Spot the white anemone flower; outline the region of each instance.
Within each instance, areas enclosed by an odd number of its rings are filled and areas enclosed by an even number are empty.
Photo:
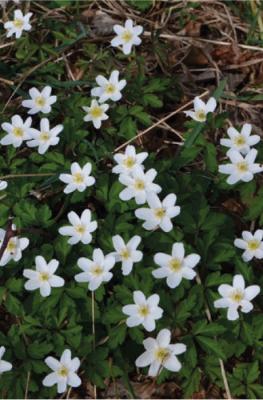
[[[158,375],[162,371],[163,367],[170,371],[174,372],[178,372],[182,366],[180,362],[176,356],[185,352],[186,350],[186,345],[182,343],[171,344],[171,334],[170,330],[166,329],[162,329],[158,334],[156,339],[150,337],[144,340],[143,343],[146,351],[136,359],[135,363],[137,367],[142,368],[150,365],[148,375],[154,377]]]
[[[213,97],[209,98],[208,102],[206,103],[198,97],[195,97],[193,101],[194,105],[194,111],[184,111],[185,115],[190,117],[196,121],[201,122],[205,122],[207,118],[207,114],[210,112],[214,112],[216,108],[217,104],[216,99]]]
[[[81,386],[81,380],[76,372],[80,366],[80,361],[78,357],[71,359],[71,351],[67,348],[62,354],[60,360],[50,356],[45,359],[45,362],[49,368],[54,372],[48,374],[42,382],[44,386],[50,387],[57,384],[57,392],[60,393],[66,392],[67,386],[76,387]]]
[[[115,266],[115,260],[113,256],[109,254],[105,256],[100,248],[94,249],[93,253],[92,260],[82,257],[78,259],[78,266],[84,271],[74,276],[77,282],[89,282],[89,287],[88,285],[89,290],[94,291],[104,282],[109,282],[114,275],[109,271]]]
[[[68,243],[72,245],[82,242],[84,244],[88,244],[92,241],[92,237],[91,233],[92,233],[97,229],[98,225],[96,221],[91,221],[91,212],[88,208],[82,212],[80,218],[76,213],[72,211],[68,214],[68,219],[71,225],[68,225],[60,228],[59,231],[60,234],[66,236],[70,236]]]
[[[236,128],[232,127],[228,128],[227,133],[229,137],[229,139],[222,138],[220,141],[220,144],[233,150],[239,151],[240,153],[245,155],[249,152],[251,147],[258,143],[260,140],[260,136],[258,135],[251,135],[252,127],[252,125],[250,124],[245,123],[242,128],[240,133]]]
[[[136,150],[134,146],[130,145],[128,145],[125,149],[125,153],[118,153],[113,156],[113,157],[117,164],[113,167],[112,172],[118,174],[126,174],[130,175],[136,166],[140,166],[143,170],[143,166],[142,164],[148,156],[147,152],[136,153]]]
[[[141,241],[141,237],[137,235],[133,236],[126,244],[123,239],[120,235],[115,235],[112,239],[114,247],[116,251],[109,254],[114,256],[116,262],[122,262],[122,271],[123,275],[128,275],[132,270],[133,264],[141,261],[143,257],[143,253],[137,249]]]
[[[96,76],[96,82],[99,86],[92,89],[91,92],[91,96],[95,97],[99,97],[99,103],[103,103],[109,100],[116,102],[120,100],[122,96],[121,92],[124,87],[125,87],[127,83],[125,79],[119,80],[119,72],[118,70],[114,70],[108,79],[101,75]]]
[[[142,41],[139,35],[141,35],[143,31],[143,27],[139,25],[135,26],[133,26],[133,22],[130,18],[125,22],[124,26],[118,24],[113,26],[113,29],[117,36],[112,39],[111,42],[111,46],[115,47],[122,46],[122,50],[125,55],[131,54],[132,46],[136,46],[140,45]]]
[[[250,302],[260,293],[260,287],[257,285],[252,285],[245,288],[245,282],[243,276],[238,274],[233,277],[233,282],[232,286],[228,284],[223,284],[219,286],[218,291],[222,297],[214,302],[214,308],[228,308],[227,313],[227,320],[235,320],[239,318],[239,310],[244,313],[249,313],[253,308],[253,304]]]
[[[106,120],[110,117],[106,114],[106,112],[109,108],[109,104],[98,104],[97,100],[92,99],[90,107],[86,106],[82,107],[86,114],[84,117],[84,121],[88,122],[92,120],[93,126],[97,129],[101,128],[102,122],[102,121]]]
[[[30,147],[38,147],[38,150],[39,154],[43,154],[47,151],[50,146],[54,146],[58,144],[60,139],[58,135],[63,129],[63,125],[56,125],[55,127],[51,128],[50,127],[50,123],[48,119],[46,118],[42,118],[40,122],[40,131],[39,131],[35,129],[31,135],[31,140],[26,143]]]
[[[172,254],[159,253],[155,254],[154,258],[154,262],[161,267],[152,272],[153,276],[159,279],[166,278],[166,283],[170,288],[174,288],[178,286],[181,282],[183,278],[185,279],[192,280],[196,276],[196,272],[192,269],[200,262],[200,256],[194,253],[189,255],[185,257],[185,251],[183,243],[175,243],[172,248]]]
[[[146,298],[142,291],[134,291],[133,294],[134,304],[125,305],[122,309],[123,313],[129,316],[126,322],[128,327],[134,327],[142,324],[145,329],[149,332],[154,330],[156,326],[155,320],[162,318],[163,313],[163,309],[158,306],[160,299],[159,294],[154,294]]]
[[[6,122],[1,125],[2,129],[7,132],[7,135],[3,137],[0,141],[1,145],[12,145],[16,148],[21,146],[21,145],[25,140],[29,140],[32,136],[32,134],[35,130],[31,127],[32,122],[32,118],[31,117],[27,118],[24,122],[22,119],[19,115],[14,115],[11,119],[11,123]]]
[[[249,182],[254,178],[254,174],[261,172],[263,170],[259,163],[254,163],[257,156],[257,149],[252,149],[248,152],[246,156],[242,156],[238,151],[232,149],[228,151],[228,156],[230,159],[231,163],[219,165],[219,172],[224,174],[228,174],[229,176],[226,181],[228,184],[232,185],[240,181],[245,182]]]
[[[40,91],[36,88],[34,87],[29,90],[29,94],[31,98],[32,99],[22,101],[22,106],[26,108],[29,108],[28,114],[32,114],[31,115],[35,114],[39,112],[46,114],[51,112],[51,105],[55,103],[57,100],[57,96],[51,96],[51,94],[52,88],[49,86],[45,86],[42,91]]]
[[[6,35],[7,37],[8,38],[15,34],[16,39],[19,39],[24,31],[30,31],[32,27],[30,23],[29,22],[30,19],[33,14],[30,12],[23,15],[22,10],[18,9],[14,11],[14,19],[11,21],[7,21],[4,25],[4,27],[7,31]]]
[[[3,190],[5,190],[6,189],[8,185],[7,181],[1,180],[0,181],[0,191]]]
[[[257,230],[256,230],[254,234],[248,231],[243,231],[242,234],[242,239],[239,238],[235,239],[234,244],[237,247],[244,250],[244,252],[242,255],[243,260],[247,262],[251,260],[254,256],[257,259],[262,259],[263,257],[263,230],[259,229]]]
[[[71,166],[71,174],[67,174],[63,173],[59,175],[59,179],[63,182],[67,184],[65,188],[64,189],[64,193],[68,194],[76,190],[80,191],[78,192],[83,192],[86,188],[92,186],[95,182],[95,178],[91,176],[90,175],[92,168],[92,167],[91,163],[87,163],[81,168],[79,164],[77,162],[73,162]]]
[[[126,186],[126,188],[120,192],[119,196],[121,200],[125,201],[130,200],[134,197],[136,204],[144,204],[147,199],[147,195],[151,192],[158,193],[162,190],[160,186],[152,182],[157,175],[157,171],[153,168],[144,173],[143,168],[136,166],[130,175],[122,174],[119,176],[119,180],[122,184]]]
[[[180,214],[180,207],[175,205],[177,198],[175,194],[169,194],[161,201],[157,195],[152,192],[147,195],[147,202],[150,208],[140,208],[135,211],[135,214],[137,218],[144,220],[143,227],[147,230],[153,230],[159,227],[165,232],[169,232],[173,229],[173,225],[171,219],[175,217]]]
[[[1,259],[0,260],[0,266],[4,266],[10,262],[8,261],[14,260],[15,262],[19,261],[22,257],[22,251],[28,247],[29,243],[29,239],[25,238],[19,238],[18,236],[14,236],[9,239],[9,240],[3,254]],[[0,229],[0,248],[4,240],[6,234],[6,230]],[[16,231],[16,227],[13,223],[12,227],[12,231]]]
[[[6,347],[2,346],[0,348],[0,377],[2,373],[9,371],[12,369],[12,365],[11,363],[4,360],[2,358],[4,354],[6,349],[4,348]]]
[[[25,284],[25,289],[29,291],[33,291],[40,288],[40,293],[42,297],[46,297],[50,295],[52,287],[63,287],[65,282],[64,279],[54,274],[59,266],[59,260],[53,259],[47,263],[45,259],[41,256],[35,256],[35,270],[31,269],[24,269],[23,276],[29,279]]]

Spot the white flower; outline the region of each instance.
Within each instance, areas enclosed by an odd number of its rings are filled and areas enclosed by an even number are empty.
[[[191,280],[196,276],[196,272],[192,269],[200,262],[200,256],[197,254],[191,254],[185,257],[185,251],[183,243],[175,243],[172,248],[172,256],[164,253],[157,253],[154,257],[154,262],[161,267],[151,272],[155,278],[166,278],[167,285],[171,288],[177,287],[181,282],[183,278]]]
[[[130,176],[122,173],[119,177],[119,181],[124,185],[128,187],[121,191],[119,196],[121,200],[126,201],[134,198],[137,204],[144,204],[147,199],[147,195],[151,192],[158,193],[162,190],[160,186],[153,183],[153,181],[157,175],[157,171],[153,168],[144,173],[143,169],[139,166],[135,166]]]
[[[89,107],[85,106],[81,108],[88,114],[86,116],[85,114],[84,121],[88,122],[92,120],[93,125],[96,129],[100,128],[102,123],[101,122],[108,119],[109,118],[106,112],[108,110],[109,106],[108,104],[98,104],[97,100],[92,100],[91,102],[91,106]]]
[[[225,174],[230,174],[226,181],[228,184],[232,185],[240,181],[247,182],[251,181],[256,173],[262,172],[262,168],[259,163],[254,163],[257,155],[257,149],[251,149],[244,158],[238,151],[232,149],[228,151],[228,156],[230,159],[231,163],[222,165],[219,165],[219,172]]]
[[[223,284],[219,286],[218,291],[222,298],[215,301],[213,306],[216,308],[228,308],[227,313],[227,320],[235,320],[239,318],[239,314],[238,311],[240,306],[241,312],[248,313],[253,309],[253,305],[251,302],[252,299],[258,295],[260,291],[260,286],[256,285],[249,286],[245,289],[245,283],[244,279],[242,275],[235,275],[233,278],[233,286],[227,284]]]
[[[119,72],[118,70],[114,70],[111,74],[109,79],[107,79],[103,76],[99,74],[96,78],[96,81],[99,86],[92,89],[91,92],[91,96],[95,97],[99,97],[99,103],[103,103],[107,101],[108,100],[116,101],[120,100],[122,96],[121,91],[126,85],[127,82],[124,79],[119,81]]]
[[[16,236],[12,236],[9,240],[3,254],[1,259],[0,260],[0,266],[3,266],[7,264],[10,260],[19,261],[22,257],[22,252],[29,244],[29,240],[26,238],[20,238]],[[1,229],[0,230],[0,248],[2,244],[6,234],[5,230]],[[12,227],[12,231],[16,231],[16,227],[13,223]]]
[[[208,112],[214,112],[217,106],[216,99],[212,97],[209,99],[207,103],[204,103],[199,97],[195,97],[193,101],[194,105],[194,111],[184,111],[185,114],[195,120],[195,121],[202,122],[206,121]]]
[[[31,128],[32,118],[30,117],[25,120],[25,122],[23,122],[22,118],[18,115],[14,115],[11,119],[11,123],[4,123],[1,125],[2,129],[8,133],[8,134],[1,139],[0,143],[3,145],[8,145],[12,144],[16,148],[20,146],[21,146],[22,142],[31,138],[32,132],[34,132],[34,128]]]
[[[50,128],[50,124],[48,119],[46,118],[42,118],[40,122],[40,131],[35,129],[33,131],[31,134],[31,140],[26,143],[30,147],[38,147],[38,150],[39,154],[43,154],[48,150],[49,146],[54,146],[58,144],[60,139],[57,135],[63,130],[63,125],[57,125],[51,129]]]
[[[162,318],[163,313],[163,309],[158,306],[160,299],[159,294],[154,294],[146,299],[145,295],[140,291],[134,291],[133,294],[134,304],[125,305],[122,309],[123,313],[129,316],[126,322],[128,327],[134,327],[142,324],[145,329],[150,332],[154,330],[156,326],[155,320]]]
[[[150,337],[144,340],[143,344],[146,350],[143,354],[136,359],[135,363],[137,367],[142,368],[150,365],[148,373],[149,376],[157,376],[161,371],[163,367],[170,371],[176,372],[180,370],[182,366],[177,357],[175,356],[186,352],[186,345],[181,343],[174,344],[170,344],[171,340],[171,332],[167,329],[162,329],[158,334],[156,339]]]
[[[241,132],[238,131],[233,127],[228,128],[227,133],[230,139],[226,139],[224,138],[220,140],[220,144],[234,150],[236,150],[245,155],[246,154],[250,151],[250,147],[255,145],[256,144],[260,141],[260,136],[258,135],[251,135],[252,125],[247,123],[242,126]]]
[[[6,37],[11,37],[14,33],[16,37],[16,39],[17,39],[21,37],[23,31],[27,31],[31,30],[32,25],[28,22],[33,14],[30,12],[24,15],[23,14],[21,10],[18,9],[14,11],[14,19],[13,21],[9,21],[4,24],[4,27],[7,31]]]
[[[73,162],[71,166],[71,174],[64,174],[64,173],[59,175],[59,179],[63,182],[67,184],[63,192],[67,194],[77,190],[80,192],[83,192],[86,188],[92,186],[95,182],[95,178],[91,176],[90,175],[92,169],[92,165],[89,162],[85,164],[83,168],[81,168],[79,164],[77,162]]]
[[[2,346],[0,348],[0,377],[3,372],[5,372],[10,371],[12,368],[12,364],[2,359],[3,356],[5,352],[5,348],[6,347]]]
[[[115,262],[122,262],[122,271],[123,275],[128,275],[132,270],[133,264],[141,261],[143,257],[143,253],[137,249],[141,241],[141,237],[137,235],[133,236],[125,245],[123,238],[119,235],[117,235],[112,238],[114,248],[116,251],[110,254],[115,257]]]
[[[28,269],[24,269],[23,276],[29,279],[24,285],[26,290],[32,291],[38,289],[40,289],[41,296],[46,297],[50,295],[52,287],[63,287],[65,282],[64,279],[54,274],[59,266],[59,261],[52,259],[48,264],[42,256],[35,257],[36,270]]]
[[[71,351],[67,348],[62,354],[60,360],[54,359],[56,358],[48,356],[45,360],[45,362],[48,366],[53,372],[47,375],[43,381],[43,385],[49,387],[53,386],[53,385],[57,384],[57,393],[63,393],[67,389],[67,385],[73,387],[77,387],[81,385],[81,380],[76,373],[80,365],[80,361],[78,357],[71,359]]]
[[[125,23],[124,27],[120,25],[115,25],[114,24],[113,29],[117,36],[112,39],[111,42],[111,46],[115,47],[122,46],[122,50],[125,55],[127,55],[131,53],[132,47],[133,45],[137,46],[141,44],[141,40],[138,35],[141,35],[143,31],[143,27],[139,25],[135,26],[133,26],[133,22],[131,19],[127,19]]]
[[[68,213],[68,219],[71,225],[65,226],[60,228],[59,231],[60,234],[66,236],[71,236],[67,243],[73,245],[80,242],[84,244],[88,244],[92,241],[92,237],[91,233],[97,229],[98,225],[96,221],[91,221],[91,212],[88,208],[82,212],[80,218],[76,213],[72,211],[73,212]]]
[[[153,230],[159,227],[165,232],[169,232],[173,229],[173,225],[170,218],[173,218],[180,214],[180,206],[175,206],[177,198],[175,194],[170,194],[165,197],[163,201],[160,201],[159,197],[154,193],[149,193],[147,196],[147,202],[150,208],[140,208],[135,211],[135,214],[137,218],[144,220],[143,227],[147,230]]]
[[[242,238],[244,239],[235,239],[234,244],[237,247],[245,250],[243,254],[242,255],[243,260],[247,262],[251,260],[254,257],[258,259],[262,259],[263,257],[263,230],[259,229],[254,233],[254,236],[251,232],[247,231],[243,231],[242,234]]]
[[[29,90],[29,94],[32,98],[29,100],[25,100],[22,102],[22,106],[30,109],[27,114],[35,114],[39,112],[46,114],[51,112],[51,105],[55,103],[57,100],[57,96],[51,96],[51,94],[52,88],[49,86],[45,86],[41,92],[36,88],[34,87]]]
[[[89,287],[88,285],[89,290],[93,291],[97,289],[103,282],[109,282],[113,275],[110,271],[114,266],[115,262],[114,258],[111,254],[104,256],[104,255],[101,249],[97,248],[99,249],[94,249],[93,253],[92,260],[82,257],[78,259],[78,265],[84,272],[75,275],[75,280],[78,282],[89,282]]]
[[[142,164],[147,157],[148,157],[148,153],[147,152],[143,152],[136,154],[135,146],[129,145],[125,148],[125,153],[118,153],[113,156],[114,159],[117,163],[117,165],[113,167],[112,172],[118,174],[129,174],[133,171],[136,166],[141,166],[139,167],[144,168]]]
[[[8,184],[6,181],[2,180],[0,180],[0,191],[3,190],[5,190],[7,188]]]

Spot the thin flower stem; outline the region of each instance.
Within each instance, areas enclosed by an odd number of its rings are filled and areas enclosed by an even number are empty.
[[[28,371],[26,384],[25,393],[24,399],[27,400],[28,396],[28,391],[30,379],[31,371]]]
[[[95,350],[96,344],[96,339],[95,322],[95,293],[96,292],[92,291],[92,326],[93,344],[93,350]],[[97,399],[97,389],[95,384],[94,387],[94,399]]]
[[[232,399],[232,397],[229,386],[225,369],[224,364],[222,359],[218,358],[220,366],[222,378],[226,393],[227,397],[227,399]],[[205,311],[207,318],[210,324],[212,322],[212,318],[210,310],[206,301],[205,302]],[[202,285],[202,282],[199,274],[197,272],[196,280],[198,284]],[[216,336],[215,339],[217,339]]]
[[[33,174],[27,173],[29,174],[12,174],[1,176],[0,175],[0,180],[16,178],[25,177],[36,177],[49,176],[53,176],[57,174],[53,173],[31,173]]]

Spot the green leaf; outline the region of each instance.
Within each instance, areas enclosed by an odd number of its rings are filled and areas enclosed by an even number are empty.
[[[218,357],[222,359],[225,359],[225,355],[220,345],[217,340],[209,338],[205,336],[197,336],[196,339],[199,344],[203,350],[207,352],[208,354],[212,353],[216,355]]]

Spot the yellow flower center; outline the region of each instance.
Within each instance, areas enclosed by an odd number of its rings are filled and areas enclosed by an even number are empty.
[[[103,268],[102,270],[101,266],[97,265],[94,265],[92,269],[92,273],[96,276],[100,276],[103,272]]]
[[[232,293],[231,298],[234,302],[240,303],[244,297],[243,291],[236,289],[238,290],[236,290]]]
[[[165,216],[165,209],[163,208],[158,208],[154,209],[154,214],[156,218],[161,219]]]
[[[8,243],[6,248],[8,252],[13,253],[16,248],[16,244],[14,240],[10,239]]]
[[[121,37],[124,42],[127,43],[132,40],[133,36],[133,35],[129,30],[125,30],[122,34]]]
[[[80,173],[75,173],[73,176],[73,181],[78,184],[80,184],[84,182],[84,178],[82,174]]]
[[[63,366],[58,370],[58,374],[63,377],[67,377],[69,372],[68,368],[67,368],[64,366]]]
[[[35,99],[35,104],[39,107],[43,107],[45,105],[46,101],[44,97],[40,96]]]
[[[145,184],[143,180],[139,179],[137,179],[134,184],[134,188],[137,190],[144,190],[145,188]]]
[[[124,249],[120,252],[120,257],[121,255],[122,259],[127,260],[130,256],[130,251],[126,248]]]
[[[164,362],[164,361],[169,355],[169,350],[165,348],[159,347],[155,352],[155,357],[160,363]]]
[[[128,156],[124,161],[123,163],[125,167],[126,166],[128,168],[132,168],[135,164],[136,161],[135,160],[133,157]]]
[[[105,89],[105,91],[109,94],[113,94],[115,91],[115,86],[112,84],[108,84]]]
[[[180,260],[177,258],[172,258],[169,263],[170,268],[173,272],[177,272],[182,268],[182,264]]]
[[[44,282],[48,281],[49,277],[49,274],[47,272],[43,272],[39,274],[39,277],[42,282]]]
[[[195,112],[196,118],[201,122],[205,121],[206,119],[206,112],[203,110],[199,110]]]
[[[150,311],[148,305],[143,305],[139,307],[138,312],[139,313],[141,317],[147,317],[145,316],[149,315]]]
[[[244,161],[242,162],[240,162],[236,164],[237,168],[239,171],[240,172],[244,172],[248,171],[248,166],[246,162]]]
[[[99,118],[102,117],[103,113],[102,109],[98,106],[94,106],[90,111],[91,117],[95,119],[95,118]]]
[[[44,141],[48,141],[50,138],[50,134],[47,132],[41,132],[40,136],[40,140]]]
[[[17,28],[20,29],[22,28],[24,23],[23,19],[16,19],[13,21],[13,25]]]
[[[256,240],[252,240],[248,242],[248,249],[250,250],[254,250],[258,249],[260,245],[260,241]]]
[[[85,231],[85,227],[82,225],[77,225],[75,228],[76,232],[80,234],[83,234]]]
[[[241,135],[240,135],[234,139],[234,144],[238,146],[243,146],[246,142],[245,138]]]
[[[16,128],[13,128],[13,134],[17,137],[19,138],[20,136],[20,138],[23,137],[24,132],[22,128],[18,127],[14,127]]]

